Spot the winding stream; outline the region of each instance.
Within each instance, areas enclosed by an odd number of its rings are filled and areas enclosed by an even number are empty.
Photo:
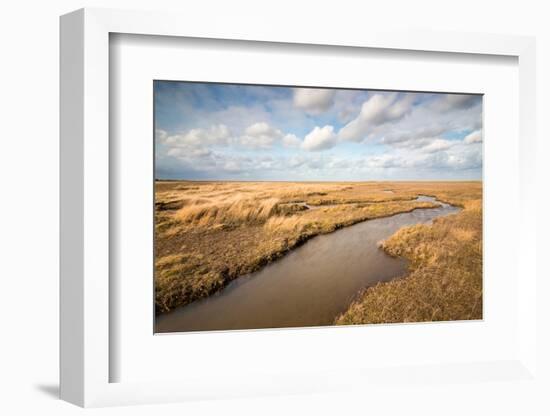
[[[434,218],[458,212],[459,208],[441,202],[440,208],[416,209],[411,212],[366,221],[326,234],[317,236],[292,251],[279,260],[254,273],[236,279],[220,292],[207,298],[176,309],[156,317],[155,332],[178,332],[212,330],[296,327],[331,325],[337,315],[345,310],[361,289],[393,279],[405,273],[407,268],[406,260],[389,256],[379,249],[377,243],[391,236],[401,227],[420,223],[430,223]],[[434,197],[418,196],[417,201],[437,202]]]

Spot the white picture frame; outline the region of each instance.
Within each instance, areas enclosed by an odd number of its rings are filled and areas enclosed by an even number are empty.
[[[61,398],[83,407],[193,400],[199,398],[229,397],[333,391],[349,388],[352,384],[359,388],[395,377],[403,379],[409,371],[389,368],[362,370],[336,369],[331,376],[321,380],[316,373],[295,375],[290,372],[229,386],[232,374],[221,374],[217,380],[194,376],[182,381],[111,382],[110,363],[117,358],[109,348],[111,299],[109,295],[110,182],[109,129],[109,36],[114,33],[259,42],[276,42],[282,44],[327,45],[339,48],[371,48],[459,54],[503,55],[517,58],[519,67],[519,177],[518,264],[522,277],[517,295],[518,354],[507,360],[476,362],[458,365],[451,363],[421,366],[415,370],[415,377],[428,383],[436,380],[481,382],[480,374],[501,374],[507,380],[537,382],[536,338],[536,248],[535,241],[536,219],[530,212],[535,212],[535,91],[535,42],[533,38],[503,35],[381,31],[369,28],[358,33],[352,29],[329,34],[320,27],[304,33],[298,28],[282,28],[278,25],[241,24],[237,33],[230,22],[219,21],[212,26],[172,13],[125,11],[101,9],[82,9],[61,17],[61,340]]]

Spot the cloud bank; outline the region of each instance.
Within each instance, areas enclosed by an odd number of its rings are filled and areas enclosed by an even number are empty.
[[[480,95],[388,92],[379,91],[247,86],[220,84],[155,82],[155,135],[156,177],[161,178],[258,180],[357,180],[404,179],[480,179],[482,164],[482,99]]]

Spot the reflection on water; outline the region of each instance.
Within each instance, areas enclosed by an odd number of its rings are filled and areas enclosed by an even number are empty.
[[[440,207],[431,209],[418,209],[411,212],[367,221],[344,228],[332,233],[315,237],[277,261],[252,274],[236,279],[220,292],[207,298],[176,309],[168,313],[157,316],[155,332],[170,332],[314,326],[331,325],[337,315],[345,310],[360,290],[381,281],[388,281],[406,272],[406,260],[389,256],[376,246],[378,242],[387,238],[404,226],[420,223],[429,223],[436,217],[457,212],[458,208],[442,203]],[[435,202],[434,197],[420,196],[417,200]]]

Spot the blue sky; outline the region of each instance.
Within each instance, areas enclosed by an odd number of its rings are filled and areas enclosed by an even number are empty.
[[[478,95],[391,92],[387,91],[354,90],[154,81],[156,177],[160,179],[325,181],[481,179],[482,159],[482,98]]]

